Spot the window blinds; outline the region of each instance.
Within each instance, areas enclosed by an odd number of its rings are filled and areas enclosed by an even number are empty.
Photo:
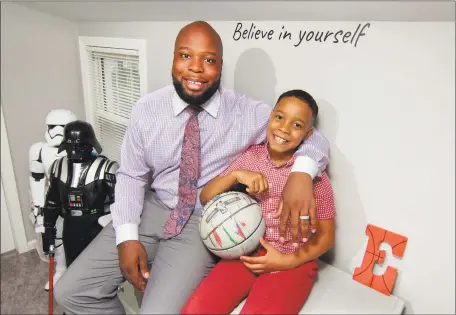
[[[87,46],[89,62],[88,60],[88,67],[91,85],[93,126],[95,130],[97,137],[103,149],[103,154],[109,158],[116,161],[120,164],[120,150],[123,139],[131,112],[132,107],[140,97],[140,87],[139,54],[138,50],[109,48],[103,47]]]

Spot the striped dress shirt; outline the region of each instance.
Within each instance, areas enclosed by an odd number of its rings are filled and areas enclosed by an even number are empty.
[[[178,189],[179,167],[184,131],[189,116],[184,110],[187,105],[176,93],[174,87],[171,85],[145,95],[134,105],[121,148],[121,156],[120,167],[117,172],[117,183],[115,189],[115,202],[111,206],[113,225],[116,231],[116,244],[129,240],[139,240],[138,227],[140,223],[146,188],[155,190],[158,198],[172,210],[178,202]],[[266,128],[272,108],[265,103],[251,99],[247,95],[227,89],[220,88],[209,101],[202,106],[204,110],[198,116],[201,141],[201,176],[198,182],[198,198],[194,212],[200,213],[202,208],[199,198],[199,194],[205,184],[224,170],[251,145],[263,143],[266,139]],[[304,142],[296,153],[297,157],[292,171],[306,172],[315,178],[327,167],[329,144],[327,139],[315,128],[313,134]]]

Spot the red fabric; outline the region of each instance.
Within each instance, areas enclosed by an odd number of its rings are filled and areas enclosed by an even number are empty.
[[[248,296],[240,314],[297,314],[305,303],[311,291],[316,276],[318,272],[318,266],[316,261],[312,261],[290,270],[264,274],[259,276],[249,271],[240,260],[224,260],[219,262],[197,288],[182,310],[181,314],[229,314],[238,306],[240,302]],[[265,255],[266,251],[261,248],[255,255]]]
[[[296,158],[295,156],[284,164],[276,165],[271,161],[266,143],[261,145],[254,145],[250,147],[224,171],[219,176],[224,176],[234,170],[243,169],[263,173],[267,180],[269,189],[265,192],[254,196],[260,204],[266,225],[266,229],[264,237],[272,246],[281,252],[289,254],[297,250],[292,245],[292,239],[290,231],[287,232],[286,241],[284,244],[279,243],[279,234],[280,218],[276,219],[272,218],[276,211],[284,188]],[[320,177],[314,179],[314,191],[316,202],[317,215],[319,220],[331,219],[335,217],[336,213],[332,187],[331,182],[325,171]],[[299,247],[306,243],[300,242]],[[299,239],[303,239],[300,234]]]

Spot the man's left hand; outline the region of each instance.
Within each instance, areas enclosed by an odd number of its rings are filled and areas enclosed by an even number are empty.
[[[290,224],[290,229],[294,246],[297,247],[299,241],[298,237],[299,229],[301,229],[303,240],[305,243],[311,236],[309,233],[309,224],[312,234],[316,233],[317,227],[317,217],[314,193],[312,179],[309,174],[301,172],[291,172],[283,191],[279,206],[275,215],[274,218],[280,217],[280,241],[283,243],[285,239],[288,221]],[[300,216],[309,216],[309,219],[300,219]]]
[[[241,256],[240,259],[247,268],[253,273],[260,274],[284,270],[288,270],[296,267],[294,256],[290,255],[283,254],[276,249],[261,237],[260,242],[267,252],[265,256]]]

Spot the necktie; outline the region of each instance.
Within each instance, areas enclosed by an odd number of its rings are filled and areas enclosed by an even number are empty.
[[[200,132],[198,120],[198,110],[193,108],[187,107],[186,111],[191,115],[185,127],[180,164],[178,191],[178,202],[176,206],[172,211],[164,227],[164,238],[168,239],[180,233],[182,229],[188,220],[195,207],[197,196],[197,182],[200,176],[201,153],[200,146]]]

